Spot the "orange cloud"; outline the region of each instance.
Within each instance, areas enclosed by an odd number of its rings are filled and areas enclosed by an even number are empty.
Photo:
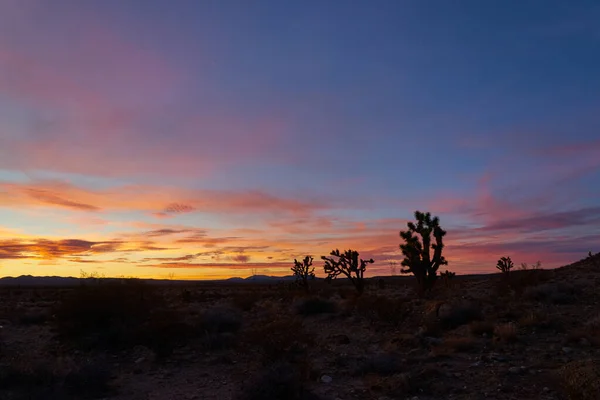
[[[0,183],[0,206],[15,208],[34,206],[47,207],[57,207],[83,211],[119,211],[128,210],[143,211],[155,214],[157,210],[166,215],[196,211],[216,213],[245,213],[268,212],[274,214],[291,214],[307,216],[316,211],[326,209],[329,205],[321,201],[302,200],[282,198],[268,193],[254,190],[246,191],[188,190],[179,188],[132,185],[100,190],[89,190],[74,186],[65,182],[53,181],[40,181],[31,183]]]

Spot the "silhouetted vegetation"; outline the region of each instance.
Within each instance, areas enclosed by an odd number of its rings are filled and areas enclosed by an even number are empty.
[[[508,276],[511,270],[513,269],[514,265],[510,257],[501,257],[497,262],[496,268],[502,272],[505,276]]]
[[[374,263],[374,259],[364,260],[359,258],[359,252],[352,250],[347,250],[342,254],[337,248],[329,254],[333,257],[322,256],[322,259],[325,261],[324,270],[327,275],[326,281],[330,281],[337,278],[339,275],[343,275],[347,277],[355,287],[359,294],[363,293],[365,285],[364,274],[365,273],[367,264]]]
[[[307,292],[309,292],[310,288],[309,280],[313,280],[315,278],[314,269],[312,266],[313,257],[307,255],[300,263],[297,259],[294,259],[294,265],[291,269],[296,279],[296,284],[303,288]]]
[[[401,270],[402,273],[411,273],[416,277],[419,288],[421,292],[429,291],[434,285],[437,279],[437,271],[441,265],[447,265],[447,262],[442,253],[444,247],[443,238],[447,233],[440,226],[438,217],[432,218],[430,212],[424,213],[416,211],[414,215],[417,223],[407,222],[408,231],[400,231],[400,237],[406,242],[399,247],[405,257],[400,265],[406,267]],[[435,243],[432,243],[432,233]],[[429,253],[433,249],[433,254]]]
[[[445,287],[447,288],[451,287],[451,282],[452,284],[453,279],[456,275],[456,273],[446,270],[446,271],[440,274],[441,277]]]

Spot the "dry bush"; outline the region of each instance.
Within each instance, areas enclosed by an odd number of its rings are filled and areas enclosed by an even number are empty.
[[[387,376],[397,374],[403,372],[405,364],[402,361],[402,357],[400,354],[393,352],[381,353],[372,355],[361,362],[355,374],[359,375],[376,374],[380,376]]]
[[[528,288],[539,285],[551,279],[553,275],[553,271],[549,270],[537,269],[529,270],[512,271],[509,282],[511,287],[517,294],[521,294]]]
[[[481,336],[486,335],[490,337],[494,334],[494,323],[487,321],[474,321],[469,325],[469,329],[471,333],[475,336]]]
[[[44,310],[40,310],[36,311],[29,311],[23,314],[19,318],[19,323],[22,325],[42,325],[46,323],[50,318],[50,316],[48,312]]]
[[[559,371],[560,382],[565,393],[570,400],[596,400],[600,398],[600,361],[596,360],[582,360],[571,362],[562,367]]]
[[[439,308],[439,321],[443,328],[448,329],[453,329],[471,322],[483,319],[483,313],[480,305],[479,304],[468,302],[453,305],[449,304],[445,307]]]
[[[370,295],[365,295],[350,304],[359,314],[367,317],[372,323],[380,322],[397,327],[400,323],[404,321],[409,312],[409,308],[403,299],[393,298],[384,296]]]
[[[599,315],[587,321],[583,326],[570,331],[567,337],[567,342],[578,342],[585,338],[589,343],[596,346],[600,346],[600,315]]]
[[[517,326],[513,323],[508,323],[504,324],[500,324],[495,326],[494,333],[495,337],[500,341],[508,343],[517,341],[518,337],[518,331]]]
[[[145,345],[156,350],[159,356],[167,354],[175,341],[183,339],[182,335],[191,335],[190,329],[181,329],[180,317],[176,311],[168,308],[161,296],[152,287],[133,281],[126,284],[101,282],[97,284],[82,286],[73,290],[58,306],[54,312],[60,340],[90,349],[122,350],[137,345]]]
[[[295,366],[286,362],[275,362],[258,374],[248,383],[244,386],[242,392],[236,397],[240,400],[265,400],[286,399],[309,400],[318,400],[317,396],[311,393],[306,389],[301,371]]]
[[[231,298],[231,302],[233,306],[245,312],[251,311],[254,307],[263,297],[262,293],[254,291],[247,291],[243,292],[234,294]]]
[[[299,299],[295,305],[296,312],[301,315],[306,316],[322,314],[329,313],[334,313],[337,311],[337,307],[336,303],[330,300],[320,298],[316,297],[311,297],[309,298]]]
[[[571,304],[576,300],[577,290],[574,286],[563,283],[545,283],[540,285],[532,287],[528,287],[523,294],[526,299],[532,300],[544,303],[555,304]]]
[[[54,399],[68,396],[77,399],[88,399],[105,397],[116,392],[110,384],[112,377],[111,368],[101,360],[90,360],[77,364],[71,360],[65,364],[61,358],[51,361],[41,361],[32,359],[28,357],[22,357],[0,370],[0,390],[9,390],[26,394],[23,398],[37,398],[41,399],[50,398]]]
[[[382,376],[371,374],[365,376],[363,380],[365,385],[372,391],[372,398],[388,398],[386,397],[381,397],[381,393],[387,396],[392,396],[395,398],[402,398],[416,391],[411,386],[411,380],[408,373],[399,373],[388,376]]]
[[[477,347],[477,342],[473,338],[469,337],[451,337],[453,338],[448,338],[443,341],[442,346],[454,352],[468,352],[473,350]]]
[[[242,316],[238,310],[222,307],[215,307],[204,312],[200,315],[197,327],[203,337],[205,346],[210,349],[219,349],[229,347],[233,345],[236,339],[236,335],[242,327]]]
[[[518,320],[519,326],[526,328],[530,328],[545,329],[555,328],[559,326],[558,322],[556,320],[552,320],[549,315],[545,312],[537,311],[532,311],[525,314]]]
[[[313,336],[304,330],[302,319],[296,317],[286,316],[280,318],[263,321],[258,321],[251,327],[243,331],[243,345],[250,350],[257,350],[262,354],[264,361],[269,362],[282,361],[280,360],[292,361],[300,359],[305,355],[310,347],[315,344]]]
[[[103,398],[115,391],[110,385],[112,377],[111,367],[108,364],[101,361],[87,361],[68,373],[64,378],[63,385],[66,392],[79,398]]]

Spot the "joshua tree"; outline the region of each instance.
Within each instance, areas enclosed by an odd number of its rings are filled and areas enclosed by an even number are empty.
[[[441,273],[440,274],[444,283],[445,287],[449,288],[452,280],[456,275],[456,273],[446,270],[445,272]]]
[[[312,266],[313,257],[307,255],[300,263],[297,259],[294,259],[294,266],[290,268],[293,272],[296,279],[296,284],[304,288],[307,293],[310,289],[308,281],[315,278],[314,269]]]
[[[367,264],[374,263],[374,259],[364,260],[359,258],[359,252],[352,250],[346,250],[343,254],[337,249],[330,252],[331,257],[322,256],[321,258],[325,261],[324,270],[328,275],[326,279],[328,281],[335,279],[342,274],[348,277],[360,295],[364,291],[364,274]]]
[[[438,217],[431,217],[430,212],[424,213],[417,211],[415,213],[416,224],[412,222],[407,223],[408,231],[400,231],[400,236],[406,243],[400,244],[400,248],[405,258],[400,265],[407,267],[401,270],[401,273],[411,273],[416,277],[419,288],[422,293],[431,289],[437,279],[437,271],[440,265],[448,265],[446,259],[442,256],[443,244],[443,237],[447,234],[440,226]],[[435,243],[432,243],[432,233]],[[433,255],[429,252],[433,248]]]
[[[514,265],[510,257],[501,257],[498,261],[496,267],[499,270],[507,276],[508,276],[510,271],[514,266]]]
[[[390,261],[390,270],[391,276],[396,276],[397,272],[397,262],[395,261]]]

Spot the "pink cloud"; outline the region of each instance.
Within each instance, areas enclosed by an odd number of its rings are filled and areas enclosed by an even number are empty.
[[[259,190],[243,191],[194,190],[169,187],[159,187],[136,185],[116,187],[100,190],[89,190],[59,181],[39,181],[30,183],[14,183],[0,182],[0,206],[19,208],[32,206],[70,209],[78,211],[113,211],[117,210],[142,211],[150,213],[160,213],[167,215],[196,211],[218,213],[250,213],[289,214],[300,216],[308,216],[317,211],[329,208],[326,202],[294,199],[279,197]]]
[[[0,126],[5,133],[0,139],[0,169],[43,170],[107,176],[143,175],[174,176],[197,176],[209,173],[218,168],[269,154],[285,129],[282,119],[273,114],[242,117],[226,109],[205,111],[198,109],[181,113],[182,104],[173,102],[185,99],[187,89],[184,82],[190,72],[169,57],[140,45],[135,39],[115,32],[109,18],[77,6],[77,18],[61,22],[48,22],[43,16],[51,10],[42,2],[30,2],[28,7],[2,5],[20,22],[14,25],[22,31],[23,35],[0,36],[0,62],[3,72],[0,76],[0,89],[11,104],[27,112],[26,127]],[[34,26],[39,19],[52,39],[52,46],[46,46],[41,35],[34,35],[22,28]],[[17,39],[31,42],[23,46]]]

